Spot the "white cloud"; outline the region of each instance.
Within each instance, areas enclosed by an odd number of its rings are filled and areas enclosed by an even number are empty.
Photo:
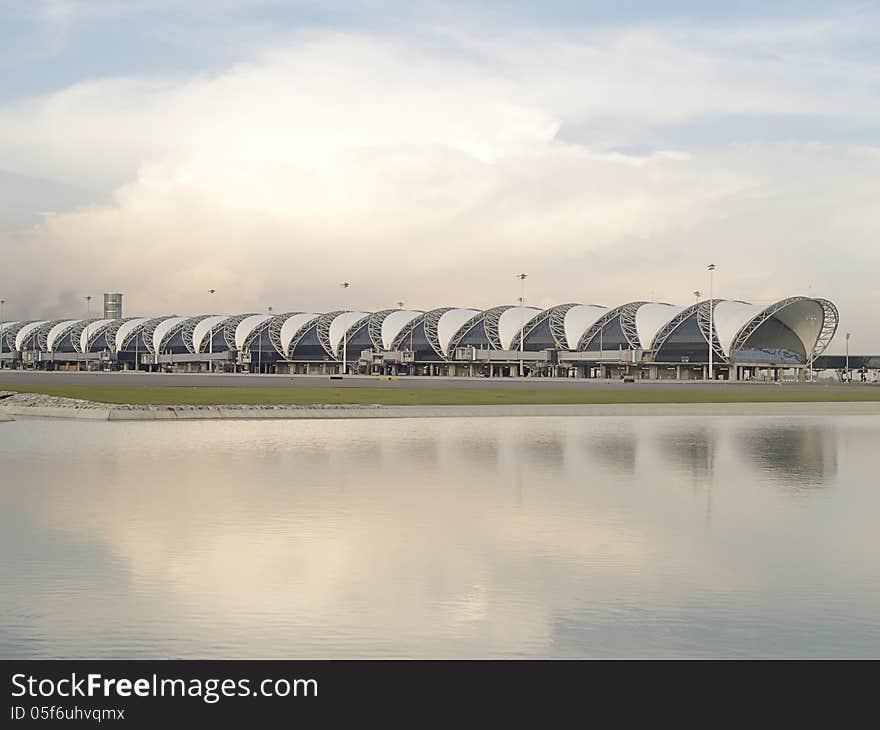
[[[0,240],[14,269],[41,273],[1,277],[9,301],[29,302],[33,314],[61,307],[58,292],[123,289],[129,312],[198,311],[207,308],[207,288],[219,289],[217,305],[232,310],[328,307],[335,305],[337,280],[352,279],[358,307],[384,307],[400,299],[424,307],[458,303],[486,306],[515,297],[514,272],[531,272],[529,297],[543,305],[566,299],[614,303],[641,296],[683,302],[701,281],[707,257],[719,264],[722,295],[761,300],[812,289],[841,303],[847,325],[866,333],[873,324],[857,312],[872,305],[866,270],[878,260],[873,247],[878,225],[868,212],[876,194],[880,160],[876,149],[796,144],[667,150],[639,156],[608,152],[607,127],[601,139],[565,141],[557,134],[562,126],[619,117],[625,143],[639,126],[715,114],[803,114],[877,116],[876,103],[855,101],[871,81],[870,74],[839,78],[833,93],[819,96],[794,81],[798,69],[775,60],[730,60],[726,48],[712,53],[673,35],[631,30],[581,39],[534,34],[487,45],[459,38],[458,53],[431,51],[404,41],[320,33],[217,74],[181,79],[118,79],[87,81],[46,97],[0,108],[0,158],[6,171],[108,192],[108,200],[48,217],[32,231]]]

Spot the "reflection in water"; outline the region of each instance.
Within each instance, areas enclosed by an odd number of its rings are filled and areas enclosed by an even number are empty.
[[[637,436],[630,424],[626,424],[627,427],[617,430],[599,431],[590,435],[585,441],[587,449],[593,458],[612,471],[631,476],[635,473],[636,467],[637,445],[638,441]]]
[[[837,455],[836,428],[819,425],[803,426],[785,426],[761,427],[755,429],[739,431],[738,441],[742,450],[760,467],[772,476],[774,480],[796,490],[823,487],[833,479],[837,470]]]
[[[875,523],[880,493],[873,488],[880,419],[659,418],[653,417],[169,423],[70,423],[33,420],[4,424],[0,436],[0,657],[83,656],[311,657],[344,656],[602,656],[877,655],[880,651],[880,574]],[[712,495],[712,530],[705,530],[708,490],[681,490],[682,472],[707,481]],[[821,494],[766,488],[779,482],[835,485]]]
[[[685,470],[695,481],[702,481],[712,473],[715,459],[716,445],[716,434],[715,427],[704,424],[697,424],[678,429],[672,429],[659,435],[658,442],[659,449],[672,466]]]

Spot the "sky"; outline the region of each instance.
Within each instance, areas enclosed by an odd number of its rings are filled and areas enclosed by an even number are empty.
[[[123,291],[126,314],[287,311],[453,306],[488,307],[515,301],[525,271],[527,303],[540,307],[571,301],[612,306],[640,298],[686,305],[709,288],[707,264],[715,263],[714,295],[764,304],[791,295],[824,296],[839,305],[842,326],[830,352],[842,352],[847,331],[853,351],[880,352],[880,235],[880,4],[865,2],[445,2],[441,3],[248,0],[0,0],[0,291],[6,320],[86,314],[84,296]]]

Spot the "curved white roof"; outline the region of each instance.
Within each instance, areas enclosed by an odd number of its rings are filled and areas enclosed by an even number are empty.
[[[386,350],[390,350],[395,339],[406,326],[415,319],[424,313],[420,311],[408,310],[398,310],[388,314],[383,320],[381,328],[381,337],[383,346]]]
[[[720,301],[715,306],[713,316],[713,327],[719,342],[725,354],[729,357],[734,337],[741,329],[765,309],[766,305],[756,305],[738,301]]]
[[[98,333],[99,329],[115,321],[114,319],[102,319],[87,324],[83,329],[80,335],[80,351],[84,353],[88,345],[88,337],[94,336]]]
[[[21,350],[25,340],[37,329],[41,326],[48,323],[51,320],[44,320],[42,321],[33,322],[23,326],[16,335],[15,340],[15,350]]]
[[[805,351],[808,356],[814,349],[824,323],[824,310],[819,302],[809,299],[790,303],[772,316],[783,323],[797,335],[804,345]]]
[[[610,310],[607,308],[594,305],[576,305],[567,311],[564,318],[564,329],[567,348],[572,350],[576,349],[581,338],[588,329]]]
[[[666,324],[686,308],[662,303],[648,303],[639,307],[636,313],[636,330],[641,347],[646,350],[651,349],[655,336]]]
[[[448,356],[448,347],[451,340],[464,324],[476,315],[480,313],[479,310],[459,308],[454,308],[442,314],[438,322],[437,329],[438,338],[442,353]]]
[[[125,339],[139,327],[149,321],[149,318],[136,318],[122,323],[115,335],[115,348],[117,351],[121,350]]]
[[[219,331],[221,324],[231,318],[227,315],[211,315],[201,319],[193,328],[192,343],[194,352],[200,353],[201,345],[205,337],[213,330],[215,334]]]
[[[500,343],[503,350],[510,350],[512,341],[519,335],[521,330],[531,319],[543,310],[532,307],[522,306],[508,308],[500,314],[498,322],[498,330]]]
[[[290,356],[289,350],[293,338],[300,329],[307,324],[317,319],[322,315],[315,313],[300,313],[287,318],[282,325],[280,332],[280,340],[283,351],[286,357]]]
[[[82,320],[69,320],[59,323],[50,329],[47,335],[47,351],[50,352],[54,351],[55,341],[61,335],[63,331]]]
[[[262,324],[272,319],[274,315],[262,314],[257,314],[244,318],[237,326],[235,332],[235,342],[237,350],[241,350],[250,335]]]
[[[329,340],[333,354],[337,356],[345,334],[357,321],[370,314],[366,312],[350,311],[337,315],[331,322],[329,328]]]
[[[186,321],[188,317],[168,317],[159,323],[156,327],[153,333],[153,352],[160,353],[164,338],[174,327]]]

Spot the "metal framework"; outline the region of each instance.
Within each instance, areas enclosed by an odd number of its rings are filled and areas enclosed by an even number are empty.
[[[453,336],[450,341],[448,348],[448,352],[454,352],[464,338],[477,326],[485,319],[487,312],[479,312],[479,313],[470,318]]]
[[[521,334],[524,342],[533,331],[551,317],[551,312],[557,307],[552,307],[554,308],[542,310],[534,315],[525,324],[522,330],[516,332],[510,346],[510,350],[517,350],[521,348]],[[554,342],[558,349],[560,349],[558,340],[553,332],[551,326],[551,333],[554,338]],[[577,305],[557,305],[570,308]]]
[[[318,319],[316,327],[319,342],[326,353],[333,359],[337,359],[329,339],[329,331],[332,321],[338,316],[344,313],[347,310],[336,310],[324,314]]]
[[[820,298],[813,300],[818,302],[823,307],[823,325],[813,351],[814,358],[822,354],[827,348],[836,333],[839,323],[839,313],[837,308],[833,303],[825,299]]]
[[[578,306],[574,301],[567,304],[559,304],[544,311],[550,321],[550,331],[557,348],[565,350],[568,346],[568,339],[565,335],[565,315],[568,314],[568,310]],[[536,328],[542,322],[536,322],[535,324]]]
[[[160,354],[167,343],[175,336],[183,331],[184,327],[192,318],[189,318],[172,326],[163,336],[159,344],[158,350]]]
[[[425,321],[425,314],[421,313],[405,325],[393,340],[391,350],[399,350],[404,343],[407,337],[410,336],[413,331]]]
[[[386,309],[374,313],[369,316],[368,329],[370,340],[374,348],[380,351],[384,350],[384,346],[382,340],[382,325],[385,318],[392,313],[401,310],[393,309]]]
[[[825,350],[836,332],[839,321],[839,315],[836,306],[828,300],[796,296],[781,300],[767,307],[740,329],[733,339],[730,353],[734,353],[744,347],[750,337],[766,322],[782,310],[793,304],[803,301],[810,301],[819,303],[823,310],[823,323],[816,341],[811,349],[806,347],[808,359],[812,359]]]
[[[131,332],[127,335],[121,344],[120,351],[125,351],[132,342],[138,337],[143,336],[145,347],[145,352],[152,353],[152,337],[147,335],[151,335],[157,325],[167,317],[159,317],[145,321],[140,325],[133,328]]]
[[[286,359],[290,359],[296,348],[300,342],[308,332],[317,327],[317,323],[324,315],[319,315],[302,325],[292,338],[289,346],[283,355]],[[338,311],[330,314],[335,315],[339,313]],[[280,343],[280,328],[279,330],[279,345]]]
[[[250,350],[253,343],[258,337],[262,337],[262,334],[268,329],[271,343],[272,339],[272,327],[277,321],[278,334],[280,339],[280,328],[284,321],[289,317],[302,312],[287,312],[277,315],[273,315],[271,319],[267,320],[256,327],[248,336],[243,344],[243,350]],[[273,348],[275,347],[274,342],[272,342]]]
[[[81,336],[88,326],[90,340],[92,333],[91,326],[101,320],[97,317],[86,320],[81,320],[75,323],[71,329],[69,334],[74,350],[79,353],[83,353],[84,351],[81,345]]]
[[[227,345],[228,351],[236,351],[235,333],[238,325],[245,319],[256,314],[257,313],[247,313],[231,317],[223,323],[223,329],[224,339]]]
[[[29,338],[30,339],[36,335],[36,342],[40,351],[44,352],[48,351],[48,344],[47,340],[49,332],[57,325],[60,324],[67,320],[61,319],[49,321],[39,327]]]
[[[499,326],[499,322],[501,314],[514,306],[510,305],[502,305],[486,310],[483,315],[484,327],[488,340],[492,349],[500,350],[503,349],[500,339]]]
[[[355,335],[365,327],[368,327],[372,314],[367,314],[355,322],[348,328],[344,337],[340,344],[342,347],[342,343],[347,341],[349,342],[353,339]]]
[[[56,337],[55,342],[56,352],[58,346],[62,343],[65,338],[69,336],[74,327],[79,323],[74,321],[62,330],[60,334]],[[43,351],[48,351],[48,331],[46,334],[46,346]],[[74,349],[78,349],[76,343],[73,343]]]
[[[115,338],[119,329],[124,323],[139,318],[135,317],[129,317],[111,321],[106,326],[101,328],[101,334],[105,334],[108,343],[113,343],[113,349],[115,349]],[[87,345],[92,346],[90,341]]]
[[[710,305],[713,310],[721,300],[705,300],[691,305],[678,314],[658,331],[653,340],[646,349],[650,350],[651,354],[655,358],[665,344],[678,328],[691,318],[696,316],[699,329],[705,343],[709,343],[710,317]],[[713,339],[713,355],[720,363],[729,361],[718,339],[717,328],[712,331]]]
[[[115,336],[116,332],[125,320],[119,319],[106,322],[93,329],[89,328],[88,332],[89,336],[86,345],[85,352],[91,351],[92,345],[96,342],[98,338],[105,334]],[[74,347],[79,351],[81,343],[82,330],[76,337],[74,343]],[[110,349],[114,349],[111,345]],[[83,331],[86,329],[83,326]]]
[[[438,326],[440,318],[447,312],[451,311],[456,308],[450,307],[445,307],[432,310],[426,313],[423,318],[425,335],[432,348],[439,357],[445,360],[449,358],[443,352],[439,341]]]
[[[604,328],[616,318],[620,318],[621,329],[631,349],[639,349],[640,345],[635,324],[635,316],[639,308],[649,302],[643,301],[636,301],[619,306],[605,313],[582,335],[575,349],[579,351],[586,351],[593,340]]]
[[[183,324],[182,330],[183,342],[189,352],[193,354],[195,353],[195,349],[193,341],[194,332],[195,328],[199,322],[213,315],[201,314],[189,318]]]

